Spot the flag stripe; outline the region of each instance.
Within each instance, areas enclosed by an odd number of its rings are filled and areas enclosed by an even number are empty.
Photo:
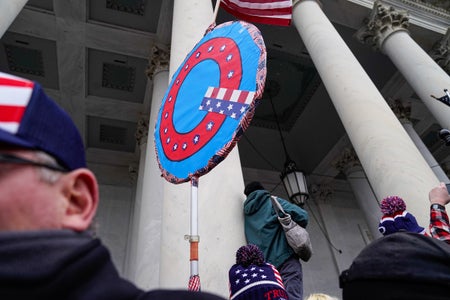
[[[292,0],[222,0],[221,7],[234,16],[245,21],[254,22],[272,25],[288,26],[290,24],[292,16]]]
[[[208,88],[205,94],[205,97],[211,97],[213,89],[215,88],[213,87],[208,87]]]
[[[212,98],[217,98],[217,97],[219,90],[218,88],[213,88],[210,96]]]
[[[267,16],[274,15],[278,16],[279,15],[291,15],[292,13],[292,7],[289,6],[285,7],[273,7],[267,8],[269,7],[261,5],[255,6],[242,6],[236,5],[232,3],[229,3],[228,8],[235,10],[237,10],[242,13],[253,15],[263,15]]]
[[[246,103],[246,100],[249,93],[248,91],[241,91],[241,93],[239,97],[238,102],[242,103]]]
[[[14,134],[17,133],[19,127],[19,123],[13,122],[1,122],[0,120],[0,129],[2,129],[6,131]]]
[[[13,122],[20,123],[26,107],[24,106],[0,106],[0,122]]]
[[[218,89],[218,93],[216,97],[216,98],[221,99],[225,99],[224,96],[226,92],[226,89],[222,88],[220,88]]]
[[[9,86],[1,85],[0,83],[0,106],[6,105],[17,106],[26,106],[30,99],[32,92],[32,87],[27,87]]]
[[[232,5],[244,8],[265,9],[287,8],[292,7],[292,1],[290,0],[222,0],[222,2],[228,5]]]
[[[234,92],[235,90],[230,89],[226,89],[226,91],[224,95],[223,99],[231,99],[233,94],[234,94]]]
[[[188,290],[191,291],[200,291],[201,289],[200,279],[199,275],[193,275],[191,276],[190,276],[188,284]]]
[[[27,106],[30,100],[32,94],[34,83],[31,81],[16,77],[12,75],[0,72],[0,128],[11,133],[15,134],[18,130]]]
[[[0,85],[4,85],[22,87],[31,87],[31,89],[34,85],[34,83],[30,81],[25,80],[12,76],[8,74],[2,73],[0,71]]]
[[[242,14],[236,11],[230,11],[225,8],[228,12],[232,14],[239,19],[249,22],[254,23],[260,23],[269,25],[288,26],[290,25],[291,21],[291,19],[284,18],[266,17],[251,16],[251,15]]]

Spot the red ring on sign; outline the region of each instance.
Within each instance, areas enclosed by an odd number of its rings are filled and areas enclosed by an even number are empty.
[[[213,138],[225,120],[226,116],[221,114],[208,112],[198,125],[189,132],[185,133],[179,133],[174,126],[173,119],[173,113],[179,90],[190,71],[198,64],[205,60],[213,60],[218,64],[220,71],[220,76],[219,87],[231,89],[239,89],[242,76],[242,64],[240,52],[234,40],[224,37],[218,37],[207,41],[196,49],[186,60],[184,65],[169,90],[162,111],[159,131],[162,147],[165,155],[169,160],[176,161],[181,161],[196,153]],[[210,130],[204,130],[213,121],[214,127]],[[220,63],[227,61],[227,63]]]

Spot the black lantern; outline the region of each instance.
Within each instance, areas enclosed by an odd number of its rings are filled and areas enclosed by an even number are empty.
[[[290,201],[295,204],[303,207],[306,201],[309,197],[307,186],[306,179],[303,173],[297,169],[295,162],[288,158],[286,162],[283,170],[280,176]]]
[[[289,157],[280,126],[273,102],[272,97],[278,94],[279,88],[277,84],[273,81],[269,81],[269,83],[266,87],[266,91],[269,96],[270,101],[274,114],[275,119],[285,154],[286,160],[283,171],[281,173],[280,177],[282,181],[290,202],[291,202],[302,207],[304,206],[305,202],[309,197],[307,186],[306,179],[303,173],[297,169],[295,162]]]

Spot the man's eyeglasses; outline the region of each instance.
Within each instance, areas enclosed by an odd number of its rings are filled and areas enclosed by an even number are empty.
[[[52,170],[66,173],[70,171],[62,167],[34,161],[16,156],[11,154],[0,153],[0,163],[20,164],[25,165],[29,165],[47,168]]]

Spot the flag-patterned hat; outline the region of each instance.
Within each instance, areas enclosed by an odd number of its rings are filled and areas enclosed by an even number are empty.
[[[61,165],[69,170],[72,170],[86,166],[84,146],[80,134],[75,125],[67,113],[62,110],[57,104],[46,95],[40,85],[32,81],[0,72],[0,144],[22,148],[40,150],[47,153],[55,158]]]
[[[236,254],[236,264],[231,267],[229,271],[230,300],[256,300],[260,299],[283,300],[288,299],[281,277],[277,269],[271,264],[264,262],[264,257],[262,251],[255,245],[250,244],[239,248]]]

